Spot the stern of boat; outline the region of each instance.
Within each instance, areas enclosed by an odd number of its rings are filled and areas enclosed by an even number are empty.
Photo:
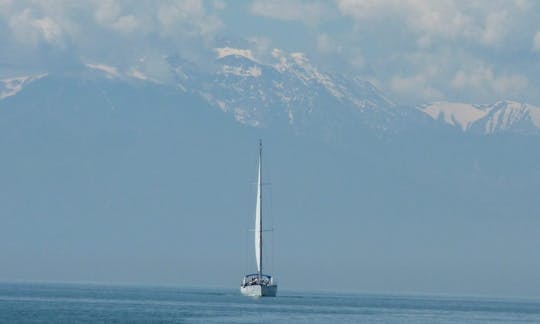
[[[277,285],[272,277],[268,275],[262,275],[260,280],[258,274],[251,274],[245,276],[243,280],[240,288],[240,292],[245,296],[258,297],[275,297],[277,294]]]

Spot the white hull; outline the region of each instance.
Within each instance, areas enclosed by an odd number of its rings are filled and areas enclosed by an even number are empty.
[[[240,290],[242,294],[246,296],[257,297],[275,297],[277,293],[277,285],[249,285],[247,286],[241,286]]]

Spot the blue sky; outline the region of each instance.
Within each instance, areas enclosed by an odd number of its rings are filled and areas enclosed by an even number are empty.
[[[143,65],[147,73],[159,74],[165,54],[178,53],[192,59],[207,60],[208,50],[223,43],[223,39],[246,39],[244,43],[232,41],[239,46],[249,46],[256,50],[257,58],[263,59],[274,48],[304,52],[314,61],[326,69],[354,74],[370,81],[389,93],[398,101],[406,103],[421,103],[440,100],[490,103],[500,99],[508,99],[540,105],[539,77],[540,73],[540,4],[534,0],[496,1],[349,0],[327,1],[205,1],[189,0],[167,1],[133,1],[119,0],[75,2],[63,0],[33,1],[1,0],[0,5],[0,37],[3,49],[0,53],[0,77],[35,70],[62,68],[68,58],[119,65]]]

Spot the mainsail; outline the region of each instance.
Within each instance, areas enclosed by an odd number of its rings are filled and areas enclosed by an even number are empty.
[[[243,278],[240,290],[243,295],[257,297],[268,296],[275,297],[277,293],[277,285],[271,276],[263,273],[263,245],[262,206],[262,143],[259,139],[259,155],[258,168],[257,191],[255,230],[255,252],[257,267],[257,273],[252,273],[247,275]]]
[[[262,274],[262,145],[260,142],[259,153],[258,175],[257,190],[256,215],[255,228],[255,250],[257,266],[257,270],[260,277]]]

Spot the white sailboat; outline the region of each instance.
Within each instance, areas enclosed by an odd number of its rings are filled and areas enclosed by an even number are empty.
[[[277,292],[277,284],[275,284],[272,276],[263,273],[263,247],[262,204],[262,141],[259,141],[259,159],[258,170],[257,193],[255,228],[255,250],[257,269],[257,273],[248,274],[243,278],[240,290],[242,294],[247,296],[262,297],[266,296],[275,297]]]

